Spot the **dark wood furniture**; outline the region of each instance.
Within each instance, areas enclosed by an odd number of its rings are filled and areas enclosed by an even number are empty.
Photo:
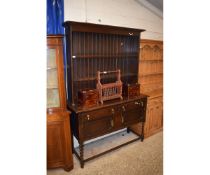
[[[82,89],[84,90],[79,90],[78,93],[78,102],[79,106],[84,107],[84,108],[87,107],[91,107],[96,106],[99,102],[99,93],[97,89]]]
[[[97,71],[97,84],[96,86],[99,92],[99,101],[103,104],[104,101],[118,98],[123,99],[122,96],[122,83],[121,78],[120,71],[119,69],[115,71],[105,71],[103,72]],[[104,84],[100,82],[102,82],[102,75],[106,75],[108,74],[116,74],[116,80],[117,81],[108,83]]]
[[[128,98],[133,98],[140,95],[140,84],[138,83],[134,83],[136,84],[125,84],[123,88],[123,95]]]
[[[141,40],[140,46],[141,50],[140,55],[140,60],[141,64],[139,66],[140,69],[139,74],[139,81],[141,84],[141,92],[148,95],[148,102],[146,116],[146,120],[144,130],[145,137],[148,137],[162,130],[163,126],[163,43],[162,41],[150,40]],[[138,133],[142,133],[141,132],[140,128],[139,130],[140,124],[139,124],[132,126],[132,130]]]
[[[78,153],[75,149],[74,152],[77,157],[80,161],[82,167],[84,166],[84,162],[86,162],[115,149],[128,144],[128,143],[112,148],[112,149],[99,154],[84,160],[83,156],[84,146],[84,142],[91,139],[119,130],[140,122],[144,122],[145,120],[147,101],[147,96],[142,95],[132,99],[128,99],[109,101],[103,103],[105,104],[99,104],[98,106],[91,108],[80,108],[76,106],[68,105],[72,112],[71,119],[72,127],[74,136],[75,136],[79,143],[79,148],[80,152]],[[144,125],[140,125],[142,126],[138,129],[142,131],[141,134],[137,134],[138,138],[132,140],[129,143],[141,139],[143,142],[144,136],[143,129],[144,131]]]
[[[129,99],[125,97],[111,100],[106,100],[92,107],[85,108],[79,105],[78,100],[78,91],[85,89],[96,89],[97,79],[97,72],[109,72],[120,70],[121,80],[122,84],[134,84],[138,82],[139,49],[140,33],[145,30],[111,26],[74,22],[68,21],[64,23],[66,39],[66,43],[67,65],[68,69],[67,74],[68,102],[68,106],[72,113],[71,116],[71,126],[73,135],[75,136],[79,143],[79,154],[74,148],[74,152],[80,161],[81,167],[84,167],[84,162],[88,161],[94,158],[132,142],[141,139],[143,142],[144,136],[143,130],[144,124],[141,125],[140,130],[142,130],[142,134],[137,134],[138,138],[126,143],[89,158],[84,159],[84,142],[91,139],[122,129],[139,122],[144,123],[147,103],[147,96],[141,94]],[[107,76],[99,81],[103,84],[110,84],[117,81],[116,75],[111,74],[107,74]]]
[[[66,171],[70,171],[73,167],[72,150],[71,146],[70,127],[70,121],[69,117],[70,113],[66,107],[66,99],[64,78],[63,55],[63,36],[47,36],[47,168],[54,168],[61,167],[65,169]]]

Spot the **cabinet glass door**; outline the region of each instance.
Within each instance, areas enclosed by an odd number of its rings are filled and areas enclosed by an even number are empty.
[[[56,59],[56,49],[48,48],[47,51],[47,108],[54,107],[59,107],[60,105],[59,93],[58,84],[58,75]]]

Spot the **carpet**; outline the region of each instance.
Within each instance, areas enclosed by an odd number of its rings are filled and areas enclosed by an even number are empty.
[[[134,142],[119,149],[85,163],[83,170],[81,167],[78,160],[74,155],[73,157],[74,165],[74,169],[69,172],[66,172],[62,169],[53,169],[47,171],[47,175],[162,175],[163,173],[163,132],[160,132],[150,137],[143,140],[143,142],[139,141]],[[132,133],[127,135],[124,133],[119,133],[123,138],[128,137],[133,137]],[[96,149],[94,144],[102,145],[100,142],[103,142],[103,148],[104,146],[104,138],[101,141],[93,143],[93,149]],[[118,141],[116,136],[110,136],[115,138],[110,140],[115,142],[119,142]],[[96,153],[91,150],[91,145],[87,145],[89,146],[89,152]],[[109,146],[109,142],[108,143]]]

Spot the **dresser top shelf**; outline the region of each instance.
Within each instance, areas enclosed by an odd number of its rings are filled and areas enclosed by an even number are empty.
[[[67,21],[63,23],[63,26],[67,28],[71,26],[71,30],[72,32],[76,31],[85,32],[105,33],[110,34],[127,35],[139,36],[139,33],[146,31],[144,29],[140,29],[134,28],[123,27],[107,25],[97,24],[91,23],[87,23],[71,21]]]
[[[105,100],[104,104],[99,103],[98,105],[91,107],[86,107],[88,108],[82,107],[80,107],[76,105],[73,106],[72,104],[68,103],[68,105],[69,109],[77,114],[83,112],[87,112],[103,108],[115,105],[119,105],[124,103],[131,102],[137,100],[144,99],[142,98],[147,98],[148,96],[149,95],[141,94],[140,95],[140,96],[133,98],[129,98],[123,97],[122,101],[121,99],[117,99],[106,101]]]

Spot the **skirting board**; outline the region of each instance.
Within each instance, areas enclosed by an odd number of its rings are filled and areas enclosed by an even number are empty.
[[[98,137],[94,139],[89,140],[83,143],[85,144],[98,140],[104,138],[115,134],[126,130],[126,128],[122,129],[111,133],[109,134],[103,135],[105,136]],[[73,136],[74,142],[74,146],[75,148],[79,146],[77,139]]]

